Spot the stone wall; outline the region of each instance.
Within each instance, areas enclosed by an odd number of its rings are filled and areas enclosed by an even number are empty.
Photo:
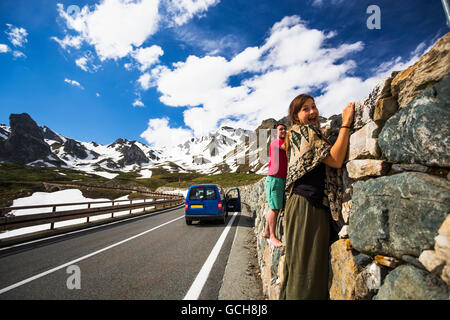
[[[241,202],[247,205],[250,211],[255,218],[255,225],[254,230],[257,237],[257,244],[258,260],[260,268],[264,294],[270,299],[278,299],[279,293],[280,276],[281,276],[284,253],[282,248],[275,248],[269,244],[263,236],[266,221],[265,218],[265,214],[269,208],[265,196],[265,191],[264,189],[265,177],[257,183],[253,185],[239,187],[241,192]],[[280,224],[284,220],[278,219],[279,224],[277,228],[279,239],[284,240],[283,237],[282,227]]]
[[[450,271],[450,104],[450,32],[436,42],[432,49],[421,57],[417,63],[405,70],[393,73],[391,77],[380,82],[366,98],[356,102],[354,128],[351,134],[348,155],[343,167],[343,208],[337,222],[340,228],[339,239],[330,246],[330,266],[329,289],[330,299],[449,299]],[[254,185],[241,188],[242,198],[256,216],[255,231],[258,241],[258,255],[265,294],[271,299],[278,299],[284,255],[283,248],[272,248],[262,235],[265,224],[265,214],[268,209],[264,192],[264,179]],[[332,121],[332,128],[326,128],[327,133],[334,134],[339,126],[339,121]],[[277,225],[279,236],[283,241],[282,218]]]

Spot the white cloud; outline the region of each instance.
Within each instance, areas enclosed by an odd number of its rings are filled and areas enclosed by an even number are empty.
[[[145,106],[143,102],[138,98],[139,99],[137,99],[133,102],[133,106],[136,107],[143,107]]]
[[[90,72],[96,72],[100,67],[100,65],[95,65],[94,62],[95,57],[94,56],[90,51],[86,51],[83,56],[75,60],[76,65],[82,69],[83,71]]]
[[[88,71],[87,63],[87,59],[86,57],[82,57],[78,59],[75,62],[77,66],[79,66],[82,70],[87,71]]]
[[[133,67],[133,64],[131,63],[125,63],[124,66],[126,70],[131,71]]]
[[[140,47],[149,36],[155,33],[158,29],[159,16],[158,11],[159,0],[143,0],[139,1],[121,0],[104,0],[100,4],[96,4],[92,10],[87,5],[82,8],[79,14],[72,16],[68,15],[62,4],[58,4],[57,7],[59,14],[66,22],[68,28],[77,32],[81,40],[95,47],[96,52],[100,60],[123,58],[133,51],[133,47]]]
[[[182,106],[192,107],[184,112],[184,123],[193,130],[196,136],[205,134],[224,124],[236,124],[243,128],[254,129],[262,120],[270,117],[280,118],[286,115],[289,103],[297,94],[324,87],[328,84],[341,81],[349,71],[355,68],[356,64],[350,59],[338,64],[335,62],[353,52],[361,51],[364,47],[361,42],[340,45],[336,48],[323,48],[324,41],[336,34],[308,28],[298,15],[282,19],[272,27],[269,35],[261,47],[248,47],[230,60],[220,56],[188,57],[186,61],[174,63],[171,69],[167,68],[159,73],[159,78],[152,80],[161,94],[160,101],[169,106],[177,107]],[[341,106],[329,100],[323,100],[330,103],[322,108],[327,113],[340,111]],[[149,75],[141,81],[143,90],[153,85],[148,80],[153,78]],[[234,86],[229,85],[230,77],[239,77],[240,83]],[[352,95],[345,97],[351,99]]]
[[[8,45],[4,44],[0,44],[0,53],[6,53],[10,51],[10,47],[9,49]]]
[[[349,102],[358,100],[366,96],[375,86],[380,78],[374,77],[365,80],[355,77],[344,77],[339,81],[335,81],[328,84],[324,89],[322,95],[315,97],[315,101],[320,111],[320,113],[329,116],[340,113]]]
[[[374,70],[370,78],[364,79],[354,76],[354,72],[358,65],[348,56],[364,50],[363,42],[343,43],[334,47],[327,45],[326,40],[336,36],[336,31],[327,32],[308,28],[307,24],[297,16],[290,16],[283,19],[272,27],[269,34],[261,46],[247,48],[230,59],[219,56],[209,56],[199,57],[191,55],[184,61],[176,62],[169,68],[161,68],[152,76],[152,70],[141,77],[139,82],[144,90],[154,86],[161,94],[160,101],[170,107],[189,107],[183,112],[185,125],[190,128],[195,136],[205,135],[223,125],[252,129],[258,126],[262,120],[269,118],[279,119],[287,115],[289,105],[293,98],[301,93],[320,92],[315,98],[321,115],[326,117],[340,113],[348,103],[365,97],[381,79],[388,77],[393,70],[401,70],[414,63],[427,50],[422,43],[415,49],[410,58],[405,59],[399,58],[386,62]]]
[[[388,61],[382,63],[377,67],[372,69],[372,71],[382,77],[388,77],[392,71],[400,71],[405,69],[417,62],[421,56],[427,52],[433,47],[434,43],[428,47],[427,47],[425,42],[421,42],[416,48],[410,55],[405,62],[400,56],[394,58]]]
[[[227,79],[232,75],[231,71],[228,67],[228,63],[226,59],[222,57],[213,57],[207,56],[203,58],[199,58],[195,56],[189,56],[185,62],[174,63],[175,69],[170,71],[168,69],[163,73],[158,82],[158,90],[163,93],[161,100],[164,104],[172,106],[196,106],[202,104],[219,89],[224,86]]]
[[[312,4],[313,6],[320,7],[324,5],[324,2],[326,2],[333,5],[337,5],[342,3],[345,1],[343,0],[314,0]]]
[[[16,27],[10,24],[6,24],[8,28],[8,30],[4,32],[8,35],[8,38],[13,45],[17,47],[23,47],[24,43],[28,42],[27,38],[28,34],[26,30],[26,29],[20,27]]]
[[[84,88],[78,81],[69,79],[67,78],[65,78],[64,81],[65,82],[73,86],[77,87],[81,89],[85,89]]]
[[[67,28],[65,32],[72,32],[76,34],[66,34],[64,38],[50,37],[66,50],[71,48],[80,49],[83,43],[94,47],[98,57],[102,62],[108,59],[117,60],[128,56],[135,59],[141,72],[145,72],[153,65],[159,62],[159,57],[165,52],[158,46],[154,45],[142,49],[144,42],[161,28],[170,27],[177,25],[182,25],[194,17],[205,13],[209,7],[217,4],[220,0],[103,0],[92,6],[86,5],[75,15],[69,15],[61,2],[56,5],[59,16],[65,23]],[[85,59],[78,58],[77,65],[83,70],[87,68]],[[125,68],[130,71],[134,65],[126,62]]]
[[[98,59],[102,62],[109,59],[117,60],[126,57],[131,58],[131,62],[124,63],[125,69],[129,71],[136,67],[142,73],[136,83],[145,90],[153,86],[167,68],[158,64],[160,56],[165,53],[160,46],[154,45],[143,47],[145,42],[162,27],[170,27],[182,25],[194,17],[205,13],[210,6],[217,4],[220,0],[101,0],[99,4],[83,6],[80,11],[74,15],[69,15],[63,4],[57,3],[57,10],[60,17],[66,26],[64,38],[50,37],[55,41],[65,50],[70,51],[70,48],[81,49],[84,44],[94,47]],[[102,65],[94,65],[94,55],[88,55],[84,52],[76,58],[75,62],[78,67],[87,72],[96,72]],[[141,99],[136,99],[132,106],[143,106]]]
[[[165,117],[160,119],[150,119],[148,123],[148,128],[141,135],[149,144],[158,148],[165,148],[176,145],[193,137],[192,131],[187,129],[181,128],[173,128],[169,126],[169,119]]]
[[[141,88],[141,89],[146,90],[156,85],[157,82],[164,72],[165,72],[169,69],[167,67],[160,65],[159,65],[148,71],[146,72],[141,75],[137,81]]]
[[[15,59],[20,58],[26,58],[26,56],[23,52],[16,50],[13,51],[13,56]]]
[[[150,88],[151,86],[151,76],[149,72],[142,74],[137,81],[140,85],[142,89],[146,90]]]
[[[136,50],[132,52],[132,55],[135,60],[140,64],[139,68],[141,72],[145,71],[153,65],[159,62],[159,57],[163,55],[165,53],[164,52],[161,47],[157,46],[158,45],[154,45],[150,47],[136,49]]]
[[[172,17],[173,21],[176,25],[180,25],[184,24],[195,16],[204,14],[208,10],[210,6],[213,6],[220,2],[220,0],[167,0],[167,9]]]
[[[57,42],[62,48],[66,50],[70,47],[72,47],[76,49],[80,49],[82,44],[83,40],[81,36],[76,36],[66,35],[62,40],[56,37],[51,37],[51,39]]]
[[[389,61],[384,62],[373,69],[373,76],[364,80],[354,77],[346,77],[341,80],[342,81],[330,83],[324,90],[325,93],[315,99],[318,106],[329,106],[336,105],[340,106],[339,114],[349,101],[352,96],[355,101],[364,98],[377,84],[380,80],[389,77],[393,71],[400,71],[405,69],[417,62],[421,56],[431,49],[433,45],[426,47],[425,43],[420,43],[408,58],[397,57]],[[328,115],[332,114],[333,109],[326,109]]]
[[[24,44],[28,42],[27,38],[28,34],[26,30],[23,28],[19,28],[14,26],[10,24],[6,24],[8,28],[8,30],[4,33],[8,35],[9,42],[10,41],[14,47],[23,47]],[[22,52],[18,50],[12,50],[8,45],[4,44],[0,44],[0,53],[4,53],[11,52],[13,56],[14,60],[20,58],[26,58],[26,55]]]
[[[175,33],[177,40],[190,46],[199,48],[203,50],[208,55],[216,55],[220,54],[224,52],[230,52],[234,54],[238,53],[241,48],[240,41],[239,37],[233,34],[229,34],[222,36],[217,37],[217,34],[194,25],[189,25],[189,28],[183,27],[177,27],[173,29]]]

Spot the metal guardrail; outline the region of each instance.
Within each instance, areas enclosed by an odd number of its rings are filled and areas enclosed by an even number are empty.
[[[104,189],[122,191],[128,191],[137,192],[142,194],[149,195],[164,197],[169,197],[169,198],[174,196],[174,194],[169,194],[160,192],[141,190],[142,189],[128,188],[121,187],[103,186],[92,185],[82,184],[77,184],[55,183],[51,183],[45,182],[42,184],[49,186],[53,186],[65,188],[76,188],[83,187],[87,188]]]
[[[27,227],[51,223],[51,229],[54,229],[54,223],[57,222],[81,218],[86,218],[89,223],[89,217],[111,213],[111,218],[114,218],[114,213],[129,210],[129,214],[133,214],[132,210],[143,208],[144,210],[149,207],[154,207],[153,210],[169,207],[174,207],[184,203],[184,197],[171,195],[172,199],[167,199],[168,195],[164,195],[163,201],[161,198],[146,198],[126,200],[118,200],[91,202],[65,203],[29,206],[11,207],[6,207],[0,208],[1,213],[12,210],[40,209],[41,208],[52,208],[52,212],[47,212],[23,215],[16,216],[10,215],[0,216],[0,231],[7,231]],[[81,209],[60,211],[56,211],[56,207],[69,206],[74,206],[77,205],[87,205],[87,209]],[[90,207],[94,204],[101,204],[104,203],[111,203],[111,206],[94,207]],[[115,204],[121,202],[130,202],[127,204]],[[154,201],[146,201],[151,199]]]

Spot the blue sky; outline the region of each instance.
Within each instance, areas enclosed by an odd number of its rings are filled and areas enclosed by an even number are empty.
[[[278,119],[286,115],[289,102],[298,94],[305,92],[314,95],[320,112],[325,116],[340,113],[347,103],[365,97],[379,80],[412,64],[442,36],[449,31],[440,0],[355,1],[331,0],[109,0],[86,1],[65,0],[0,0],[0,123],[9,124],[10,113],[29,113],[36,122],[70,138],[107,144],[121,137],[163,147],[208,133],[223,125],[255,129],[263,119],[272,118]],[[380,7],[380,29],[368,29],[366,22],[373,12],[365,12],[371,4]]]

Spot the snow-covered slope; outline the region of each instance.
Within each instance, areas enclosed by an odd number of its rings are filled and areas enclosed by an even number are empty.
[[[249,138],[254,132],[242,129],[236,129],[229,127],[222,127],[215,132],[203,137],[191,139],[184,142],[162,154],[161,163],[170,162],[175,163],[187,170],[194,170],[198,172],[207,173],[235,172],[245,164],[245,155],[250,149]]]
[[[229,172],[253,172],[265,174],[267,164],[259,160],[262,148],[257,149],[256,136],[253,131],[223,127],[206,136],[187,140],[175,147],[165,148],[159,150],[137,141],[131,141],[124,139],[119,139],[108,145],[103,145],[93,142],[84,142],[75,140],[54,132],[49,127],[41,126],[44,142],[50,146],[52,157],[56,157],[64,162],[65,166],[111,178],[115,177],[119,171],[140,173],[142,177],[150,177],[154,170],[170,172],[195,172],[211,174]],[[10,126],[0,125],[0,140],[7,140],[11,132]],[[27,164],[34,165],[54,166],[45,159],[40,159]]]
[[[10,127],[3,124],[0,124],[0,140],[6,140],[8,137],[10,133]]]

